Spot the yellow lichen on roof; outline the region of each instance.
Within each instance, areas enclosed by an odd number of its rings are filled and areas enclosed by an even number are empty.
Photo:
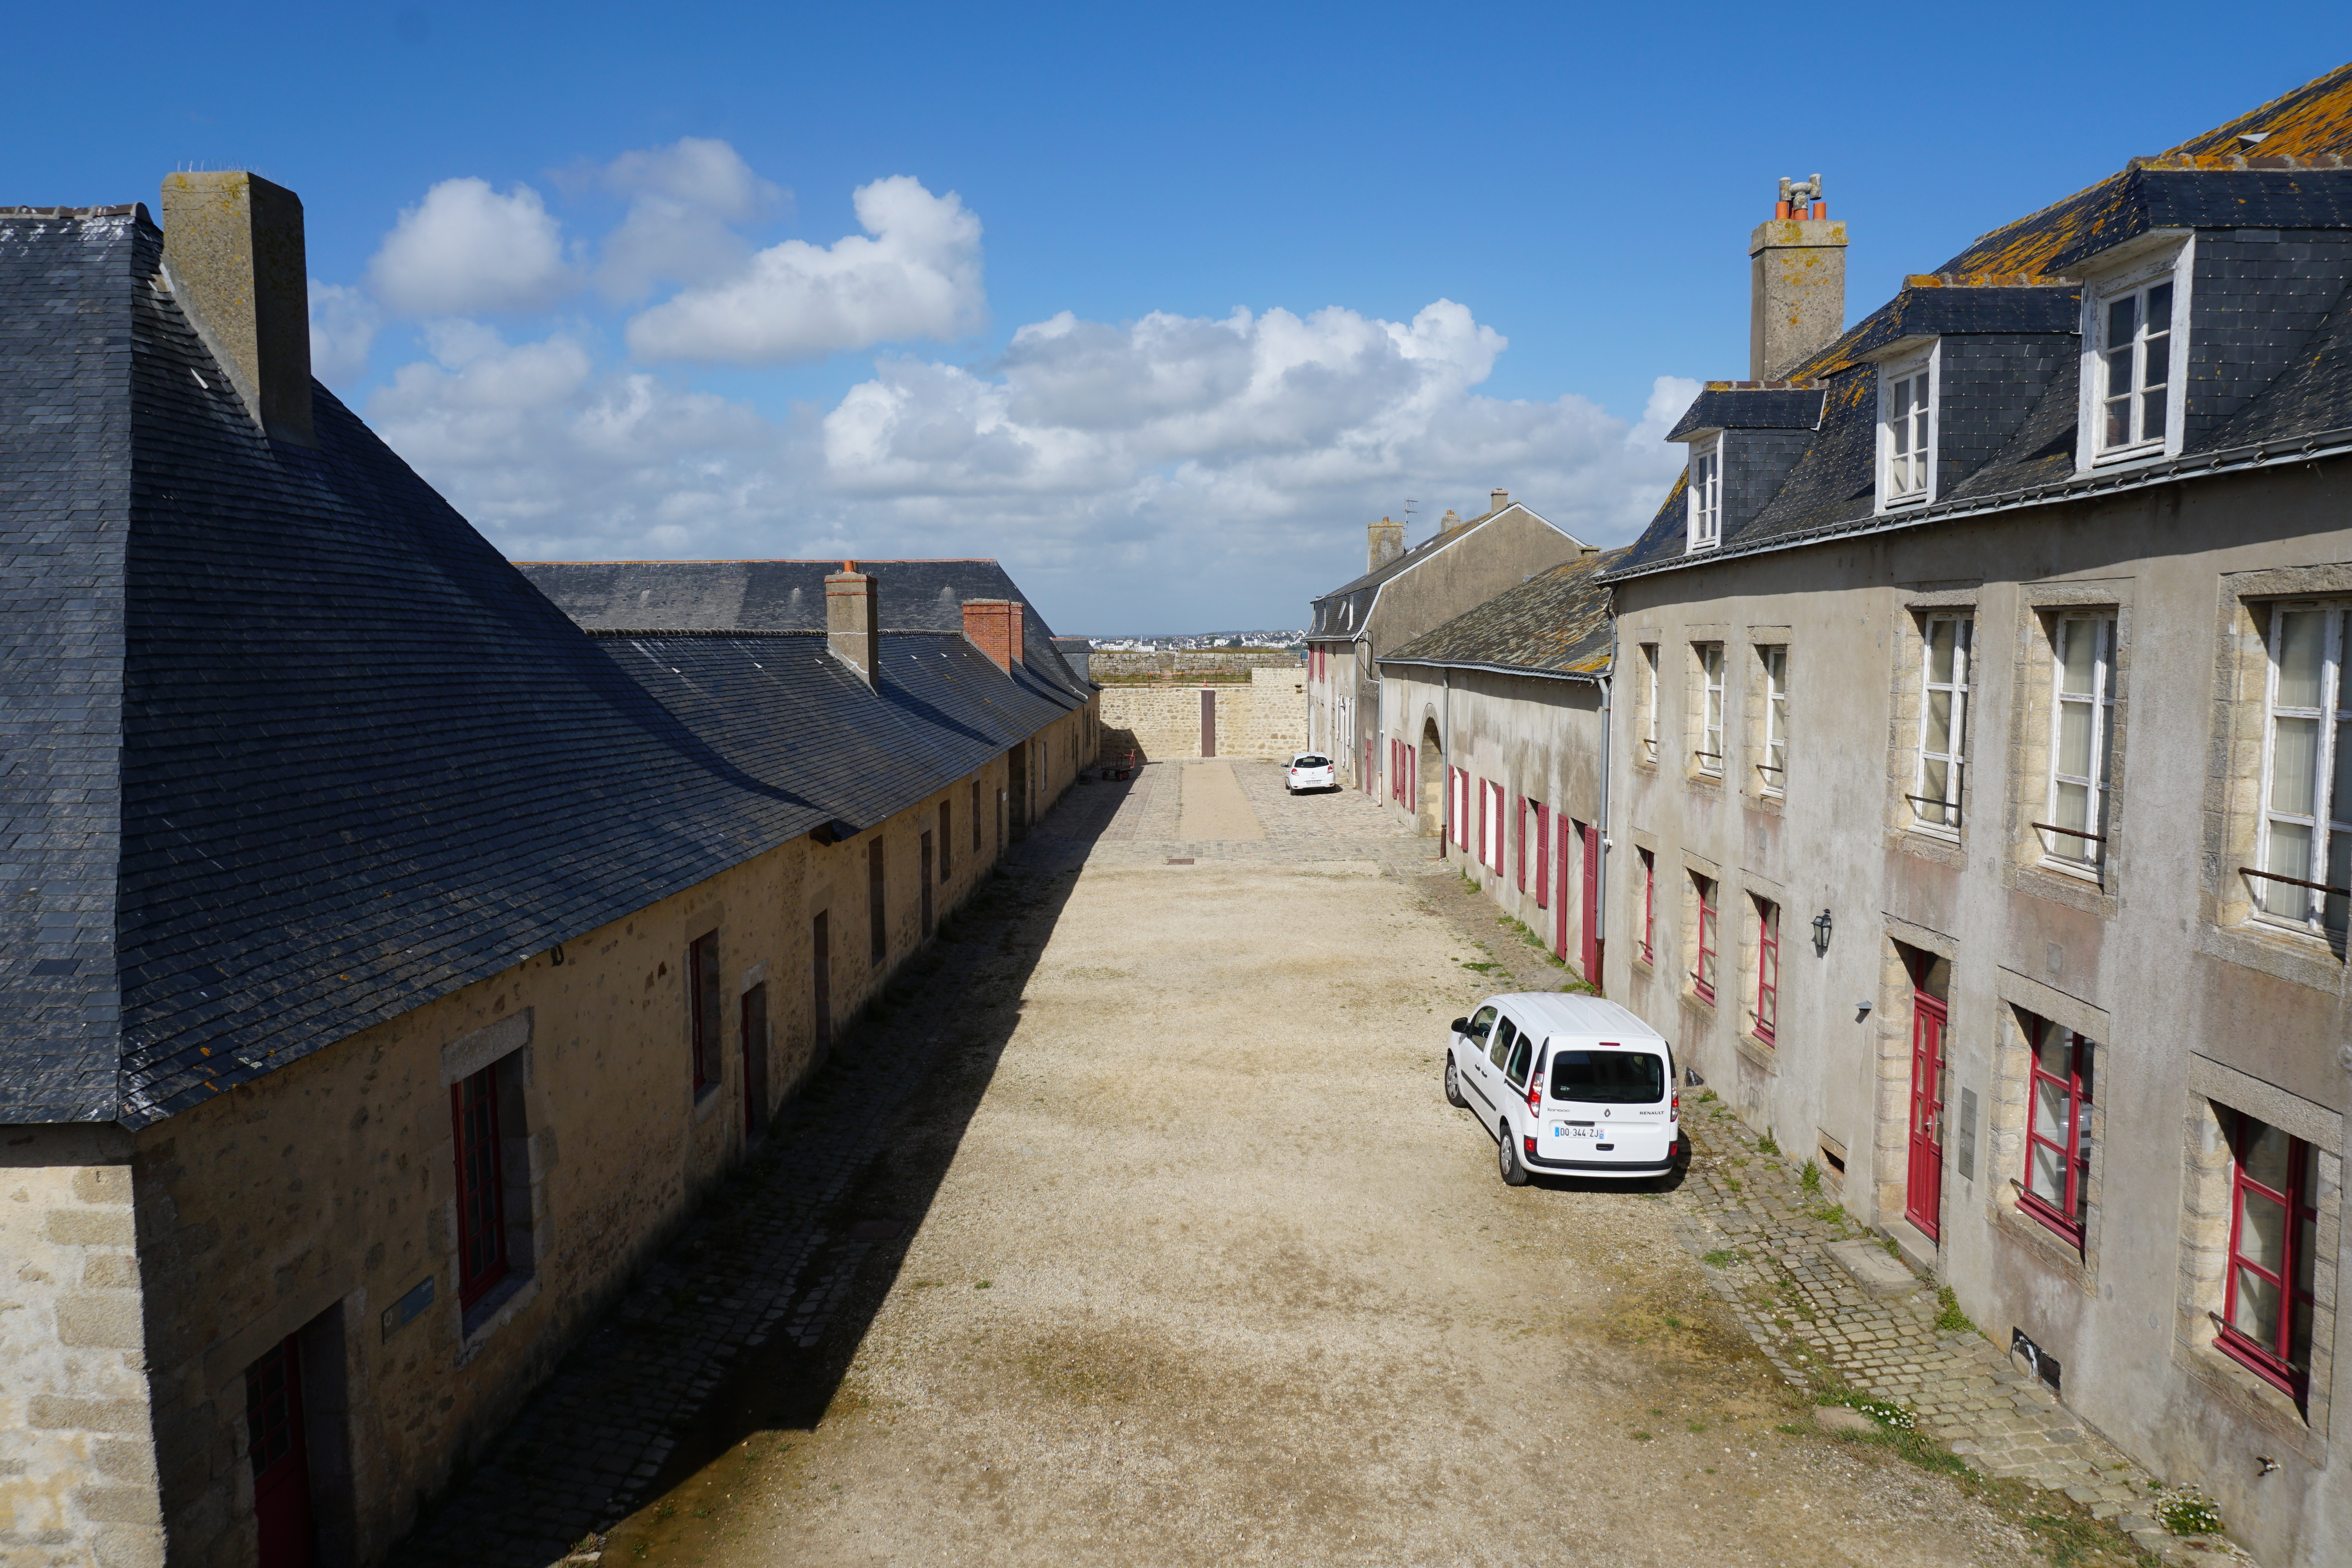
[[[2168,155],[2258,153],[2263,156],[2303,157],[2352,154],[2352,65],[2347,65],[2305,84],[2222,125],[2168,150]],[[2259,133],[2263,138],[2252,149],[2240,144],[2240,137]]]

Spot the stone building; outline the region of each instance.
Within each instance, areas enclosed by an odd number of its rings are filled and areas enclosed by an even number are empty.
[[[1368,528],[1368,572],[1313,601],[1307,643],[1307,747],[1330,753],[1341,780],[1375,796],[1387,787],[1379,737],[1381,704],[1378,662],[1384,653],[1536,575],[1582,554],[1583,544],[1498,488],[1490,493],[1490,512],[1463,522],[1448,511],[1434,537],[1406,550],[1401,526],[1384,518]]]
[[[299,202],[260,179],[211,172],[168,181],[160,232],[143,207],[0,210],[0,575],[8,656],[0,965],[0,1252],[10,1263],[0,1343],[0,1558],[45,1564],[369,1564],[490,1437],[827,1051],[854,1051],[856,1010],[1089,757],[1092,699],[992,562],[640,568],[630,613],[566,616],[309,374]],[[782,578],[803,601],[792,616],[755,616],[751,586]]]
[[[1822,1170],[1846,1210],[1885,1231],[2105,1434],[2172,1481],[2200,1484],[2265,1563],[2352,1562],[2352,1472],[2332,1457],[2345,1243],[2339,1217],[2352,1022],[2344,947],[2352,880],[2352,695],[2343,679],[2352,590],[2352,67],[1983,236],[1858,321],[1782,297],[1791,268],[1759,268],[1750,380],[1709,384],[1670,437],[1689,446],[1688,469],[1645,534],[1613,570],[1619,674],[1612,714],[1609,993],[1647,1017],[1748,1122]],[[1755,243],[1826,237],[1818,206],[1797,235],[1785,203]]]
[[[1380,660],[1382,796],[1387,810],[1417,822],[1503,909],[1538,935],[1582,977],[1598,980],[1604,925],[1601,834],[1605,823],[1612,635],[1603,571],[1623,555],[1588,550],[1401,646]]]

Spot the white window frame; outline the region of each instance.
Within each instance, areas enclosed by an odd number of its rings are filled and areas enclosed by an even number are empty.
[[[2087,281],[2083,292],[2077,465],[2082,471],[2105,464],[2148,460],[2179,454],[2182,445],[2189,361],[2191,285],[2195,243],[2193,235],[2160,234],[2145,237],[2130,247],[2139,258],[2108,276]],[[2172,287],[2167,360],[2165,428],[2129,443],[2111,444],[2105,441],[2105,320],[2110,302],[2168,281]],[[2137,352],[2133,399],[2142,396]],[[2144,335],[2144,309],[2136,329],[2136,342]],[[2150,245],[2161,247],[2149,255]]]
[[[2111,608],[2058,612],[2053,617],[2051,729],[2042,823],[2057,824],[2059,790],[2063,786],[2086,789],[2084,832],[2099,835],[2092,839],[2039,825],[2033,829],[2041,841],[2043,864],[2078,875],[2101,876],[2111,834],[2112,753],[2111,734],[2115,703],[2115,649],[2119,618]],[[2088,706],[2091,719],[2088,774],[2072,775],[2061,772],[2062,737],[2068,706]],[[2089,628],[2095,637],[2091,692],[2078,695],[2066,693],[2066,653],[2070,639],[2077,628]]]
[[[1755,647],[1761,665],[1764,691],[1761,760],[1758,766],[1759,793],[1775,797],[1785,796],[1789,706],[1787,669],[1788,649],[1786,643],[1759,643]]]
[[[1638,676],[1644,684],[1643,731],[1641,737],[1643,747],[1643,759],[1654,766],[1659,761],[1658,734],[1661,696],[1659,669],[1660,644],[1654,643],[1639,643]]]
[[[2336,746],[2341,727],[2352,722],[2342,676],[2347,646],[2347,601],[2280,601],[2271,606],[2264,635],[2266,660],[2261,808],[2255,861],[2258,869],[2335,886],[2352,885],[2346,876],[2332,873],[2334,861],[2352,840],[2352,800],[2336,800]],[[2280,639],[2285,614],[2315,612],[2326,617],[2322,652],[2320,702],[2315,706],[2283,709],[2278,700]],[[2317,732],[2313,765],[2313,810],[2305,813],[2275,810],[2277,721],[2283,717],[2315,721]],[[2254,918],[2326,937],[2330,935],[2326,905],[2336,901],[2322,892],[2251,876]],[[2300,870],[2273,864],[2274,826],[2291,824],[2311,833],[2310,849]],[[2301,918],[2278,907],[2298,902],[2304,910]]]
[[[1880,366],[1876,480],[1876,509],[1879,513],[1932,503],[1936,495],[1939,423],[1940,341],[1923,351]],[[1917,486],[1896,493],[1895,477],[1896,434],[1895,387],[1916,377],[1923,380],[1927,395],[1924,413],[1916,416],[1911,433],[1918,443],[1915,454],[1920,470]]]
[[[1718,434],[1691,443],[1688,460],[1686,547],[1691,551],[1716,549],[1721,542],[1722,435]]]
[[[1960,829],[1967,751],[1969,708],[1971,695],[1973,612],[1928,614],[1923,634],[1921,698],[1911,815],[1912,827],[1919,831],[1957,839]],[[1949,722],[1945,752],[1930,749],[1927,707],[1938,692],[1949,696]],[[1937,682],[1933,672],[1937,628],[1945,622],[1953,625],[1953,664],[1950,682]],[[1931,821],[1924,812],[1937,809],[1926,792],[1929,765],[1943,764],[1945,783],[1940,803],[1945,821]]]
[[[1724,714],[1725,644],[1719,642],[1692,643],[1693,654],[1697,658],[1701,689],[1698,737],[1702,746],[1692,758],[1700,773],[1720,779],[1725,771],[1723,750],[1725,735]],[[1709,670],[1709,654],[1713,655],[1713,668]]]

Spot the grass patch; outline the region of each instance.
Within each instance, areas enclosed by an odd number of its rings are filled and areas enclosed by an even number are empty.
[[[1758,1152],[1763,1155],[1776,1157],[1780,1155],[1781,1151],[1769,1127],[1767,1131],[1759,1140],[1757,1145]]]
[[[1628,1435],[1636,1442],[1648,1442],[1654,1440],[1654,1434],[1644,1430],[1636,1428]]]
[[[1551,952],[1548,945],[1538,933],[1515,917],[1506,915],[1498,918],[1498,923],[1517,935],[1520,940],[1541,954],[1549,963],[1559,967],[1565,967],[1565,960]]]
[[[1702,1261],[1711,1268],[1727,1268],[1738,1260],[1739,1254],[1733,1249],[1716,1249],[1702,1255]]]
[[[1801,1186],[1808,1195],[1818,1195],[1821,1189],[1822,1173],[1818,1164],[1810,1158],[1802,1167],[1800,1176]]]
[[[1938,1287],[1937,1293],[1940,1309],[1934,1326],[1939,1333],[1973,1334],[1979,1332],[1978,1328],[1958,1306],[1954,1290],[1949,1285]]]

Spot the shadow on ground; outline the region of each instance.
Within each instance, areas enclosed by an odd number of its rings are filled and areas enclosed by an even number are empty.
[[[1020,1018],[1022,995],[1088,853],[1132,786],[1097,781],[1072,789],[842,1036],[831,1057],[774,1119],[768,1137],[709,1195],[678,1235],[573,1349],[509,1427],[484,1446],[391,1556],[399,1568],[540,1568],[561,1560],[594,1561],[608,1531],[756,1430],[811,1430],[823,1419],[940,1186]]]

